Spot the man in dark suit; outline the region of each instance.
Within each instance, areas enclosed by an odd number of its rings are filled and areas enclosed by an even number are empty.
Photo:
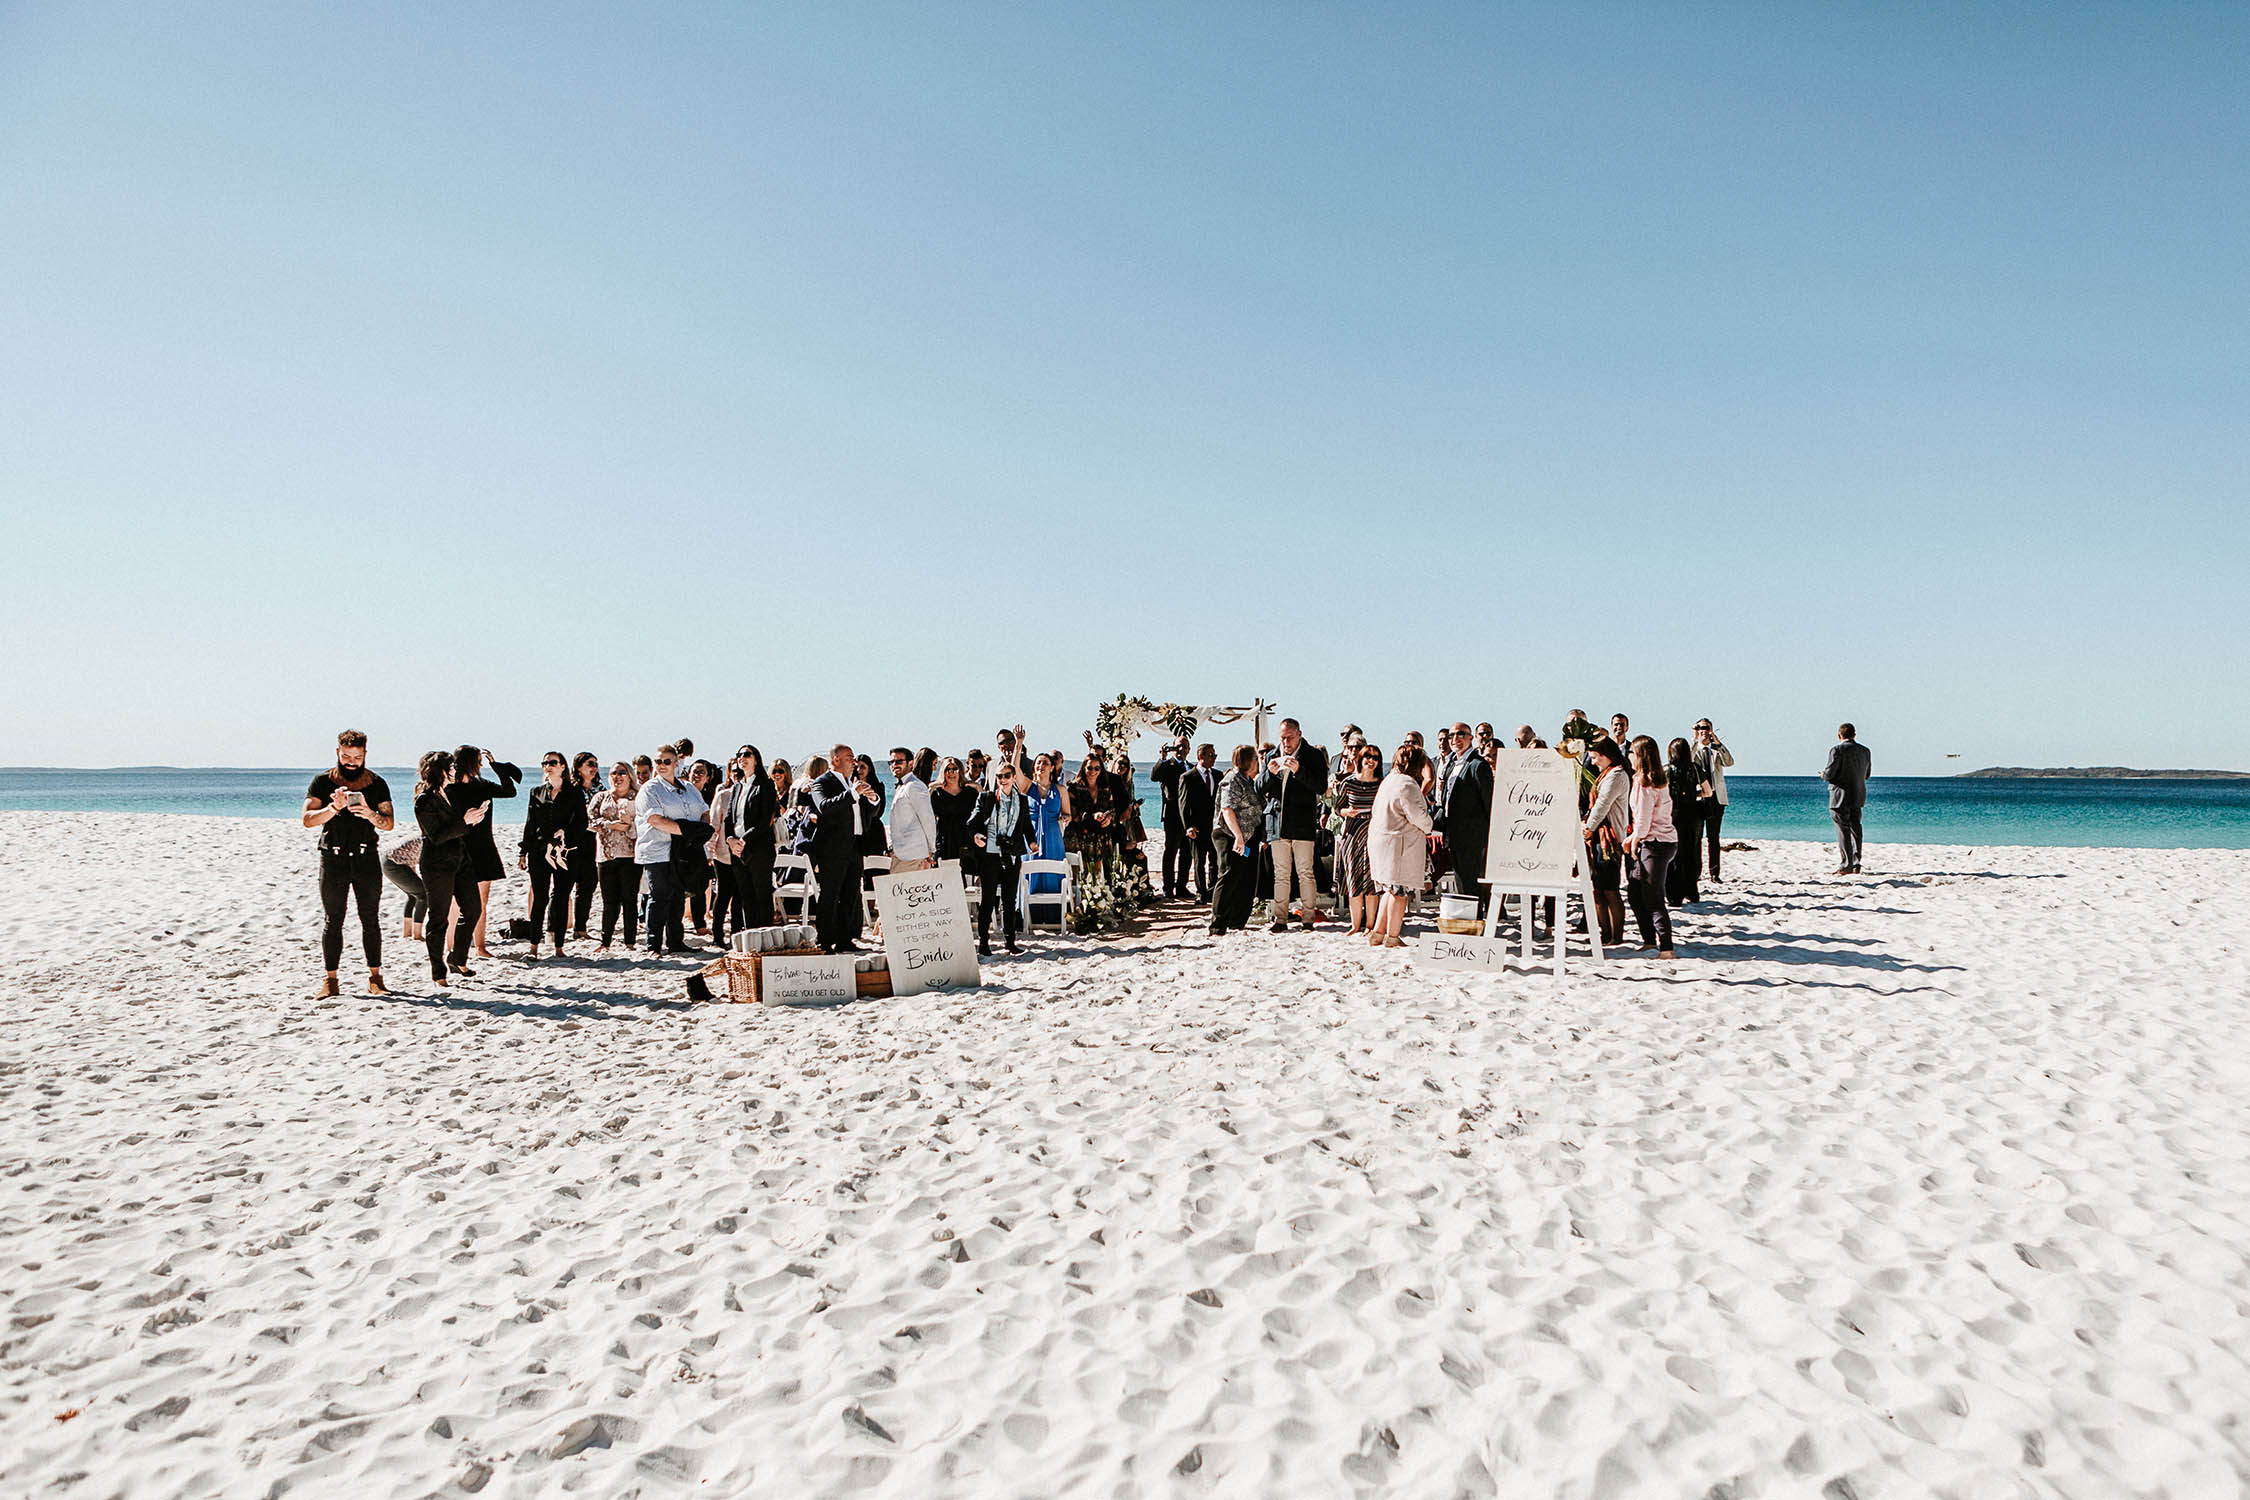
[[[1016,896],[1022,861],[1027,853],[1038,853],[1037,828],[1011,762],[1002,762],[993,768],[994,790],[980,793],[966,828],[977,861],[982,895],[978,919],[978,946],[980,954],[990,956],[989,928],[996,905],[1003,913],[1003,932],[1006,951],[1016,954],[1020,917]],[[1061,857],[1060,850],[1047,857]]]
[[[1161,815],[1165,845],[1162,874],[1165,899],[1179,899],[1186,895],[1190,851],[1181,814],[1181,788],[1187,771],[1186,740],[1167,741],[1149,775],[1161,788]]]
[[[852,952],[863,922],[859,820],[880,816],[871,812],[855,817],[855,805],[865,802],[864,784],[858,781],[852,747],[840,744],[831,751],[830,769],[812,782],[807,792],[814,824],[808,852],[819,890],[815,919],[819,945],[824,953]]]
[[[1847,722],[1839,726],[1838,743],[1832,748],[1822,777],[1830,786],[1831,815],[1837,830],[1840,862],[1836,874],[1860,874],[1863,837],[1861,821],[1871,767],[1871,753],[1856,740],[1855,726]]]
[[[1215,769],[1215,747],[1208,742],[1198,746],[1196,764],[1185,768],[1180,779],[1180,816],[1198,901],[1209,902],[1217,877],[1214,829],[1217,816],[1217,799],[1221,776]]]
[[[1465,723],[1455,723],[1448,736],[1453,749],[1439,793],[1441,810],[1436,820],[1436,829],[1442,836],[1450,857],[1455,892],[1475,897],[1481,914],[1489,889],[1483,882],[1494,786],[1491,762],[1475,748],[1470,729]]]

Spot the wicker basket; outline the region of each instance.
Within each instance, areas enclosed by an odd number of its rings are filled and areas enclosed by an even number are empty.
[[[728,953],[724,960],[727,984],[727,997],[732,1003],[753,1004],[760,1002],[760,964],[763,959],[777,957],[817,956],[819,949],[814,947],[758,953]]]

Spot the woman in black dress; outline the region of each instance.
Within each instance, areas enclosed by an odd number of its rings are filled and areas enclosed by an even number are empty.
[[[930,796],[936,827],[936,859],[961,861],[965,873],[974,874],[980,867],[981,854],[970,842],[969,825],[979,800],[979,790],[967,782],[963,764],[958,758],[947,756],[940,763],[937,782],[932,785]]]
[[[593,895],[598,883],[598,861],[595,835],[590,828],[573,840],[571,866],[574,895],[571,936],[579,940],[587,937]],[[607,787],[599,761],[591,751],[582,751],[573,757],[572,772],[581,794],[589,804]]]
[[[1128,756],[1122,753],[1115,757],[1109,773],[1112,803],[1116,814],[1117,843],[1124,865],[1148,871],[1143,850],[1146,840],[1145,828],[1138,801],[1138,792],[1132,764]]]
[[[1680,851],[1694,852],[1700,833],[1699,773],[1686,738],[1673,738],[1667,748],[1667,788]],[[1698,859],[1674,858],[1668,871],[1665,896],[1669,906],[1700,901]]]
[[[1113,844],[1115,805],[1109,775],[1103,770],[1100,753],[1090,750],[1081,763],[1078,776],[1066,785],[1063,810],[1065,849],[1082,855],[1085,869],[1090,873],[1104,870]]]
[[[523,775],[517,766],[497,759],[479,747],[462,745],[453,752],[453,781],[444,789],[447,799],[464,819],[472,809],[488,809],[495,798],[513,798]],[[490,959],[486,934],[491,883],[505,878],[506,866],[496,846],[489,810],[486,815],[470,824],[463,878],[475,882],[478,909],[474,919],[473,947],[476,957]],[[497,781],[485,780],[479,773],[488,761]]]

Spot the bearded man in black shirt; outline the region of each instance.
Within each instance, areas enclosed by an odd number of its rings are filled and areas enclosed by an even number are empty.
[[[324,910],[323,953],[326,977],[318,999],[340,995],[338,976],[347,898],[356,901],[368,974],[368,994],[389,994],[381,975],[380,901],[382,882],[376,835],[394,826],[392,795],[384,779],[367,768],[366,735],[355,729],[339,734],[336,765],[312,779],[304,805],[303,826],[320,829],[321,892]]]

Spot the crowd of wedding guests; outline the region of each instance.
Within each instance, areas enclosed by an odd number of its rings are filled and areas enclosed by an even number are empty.
[[[1085,754],[1029,753],[1021,725],[997,733],[994,750],[941,757],[933,748],[891,748],[884,779],[870,756],[841,743],[794,766],[745,743],[722,764],[699,758],[687,737],[606,766],[593,752],[546,752],[527,796],[513,863],[528,879],[524,958],[564,955],[573,941],[667,956],[725,944],[729,933],[775,923],[777,856],[797,858],[811,878],[796,885],[823,952],[857,952],[866,919],[865,894],[876,870],[919,870],[953,859],[978,880],[978,949],[989,956],[996,917],[1005,951],[1019,952],[1026,895],[1059,900],[1064,876],[1044,869],[1022,880],[1025,860],[1066,860],[1093,880],[1146,867],[1138,794],[1129,757],[1104,752],[1087,733]],[[488,943],[492,886],[509,872],[490,820],[494,802],[515,798],[526,776],[519,766],[469,744],[422,755],[410,805],[415,832],[382,849],[378,837],[398,823],[388,783],[366,765],[366,735],[354,729],[339,736],[336,764],[308,787],[303,823],[321,831],[324,996],[337,994],[346,913],[356,904],[371,993],[384,993],[379,905],[385,877],[406,897],[401,938],[424,943],[434,984],[473,974],[472,960],[494,958]]]
[[[1317,874],[1331,868],[1336,914],[1372,945],[1401,947],[1404,918],[1416,901],[1448,890],[1486,909],[1484,870],[1500,741],[1490,723],[1457,722],[1435,734],[1436,754],[1417,730],[1386,755],[1354,724],[1342,728],[1337,755],[1305,742],[1296,720],[1284,720],[1273,745],[1236,747],[1224,775],[1216,773],[1214,746],[1200,745],[1190,763],[1184,739],[1169,744],[1151,775],[1165,786],[1166,894],[1209,896],[1213,935],[1243,928],[1270,879],[1270,930],[1287,931],[1293,907],[1305,931],[1321,920]],[[1700,900],[1700,879],[1719,879],[1727,770],[1735,760],[1706,719],[1662,749],[1617,713],[1605,733],[1574,709],[1560,732],[1561,750],[1579,765],[1581,829],[1601,936],[1606,944],[1622,945],[1624,913],[1629,900],[1644,948],[1674,957],[1670,907]],[[1515,749],[1551,748],[1526,724],[1514,734]]]
[[[562,956],[572,941],[678,955],[775,922],[777,855],[801,859],[811,878],[798,886],[824,952],[857,951],[873,871],[923,869],[953,859],[978,881],[978,950],[989,956],[995,917],[1007,952],[1018,952],[1026,894],[1058,898],[1064,876],[1045,869],[1022,879],[1025,860],[1069,861],[1083,887],[1112,891],[1150,883],[1134,765],[1086,734],[1083,754],[1030,753],[1020,724],[960,758],[899,746],[886,752],[887,784],[871,756],[841,743],[794,766],[744,743],[722,764],[699,757],[686,737],[606,767],[593,752],[546,752],[527,796],[514,864],[528,879],[525,957]],[[1333,755],[1284,718],[1272,743],[1236,744],[1222,773],[1215,745],[1168,741],[1148,775],[1161,788],[1164,898],[1207,902],[1213,935],[1247,927],[1262,893],[1273,932],[1322,921],[1321,897],[1372,945],[1400,946],[1409,909],[1443,890],[1484,903],[1483,868],[1499,742],[1490,723],[1454,723],[1429,743],[1415,730],[1387,755],[1348,724]],[[494,802],[517,796],[524,771],[478,746],[423,754],[410,806],[415,831],[384,850],[378,836],[397,824],[389,785],[366,765],[366,735],[346,730],[334,764],[308,787],[303,823],[320,831],[325,996],[337,994],[346,910],[356,904],[371,993],[383,994],[379,902],[385,877],[406,896],[402,938],[424,943],[434,984],[473,974],[471,959],[487,959],[492,884],[509,873],[490,820]],[[1620,945],[1629,902],[1645,948],[1673,956],[1670,906],[1698,900],[1701,879],[1718,880],[1730,753],[1706,719],[1662,749],[1617,713],[1605,733],[1573,709],[1558,743],[1579,764],[1582,831],[1603,941]],[[1516,748],[1548,748],[1528,724],[1514,732]]]

